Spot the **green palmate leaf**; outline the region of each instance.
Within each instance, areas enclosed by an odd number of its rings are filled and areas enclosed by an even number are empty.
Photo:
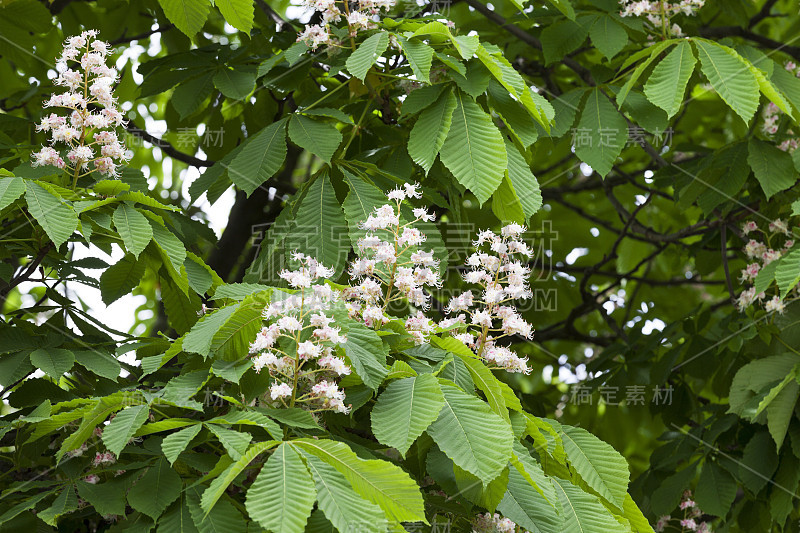
[[[306,523],[316,500],[316,492],[314,482],[300,455],[287,443],[282,443],[271,455],[248,490],[245,504],[248,514],[263,527],[276,533],[303,533]]]
[[[271,440],[252,444],[245,454],[235,462],[231,464],[213,480],[207,489],[203,492],[200,504],[204,512],[208,514],[222,496],[228,487],[239,474],[260,454],[278,445],[278,441]]]
[[[751,138],[748,144],[748,162],[768,199],[777,193],[794,185],[798,177],[798,173],[794,166],[791,156],[773,145],[755,138]]]
[[[66,373],[70,370],[75,362],[75,358],[74,353],[66,349],[54,348],[48,348],[46,349],[38,349],[30,353],[30,362],[50,377],[58,380]]]
[[[364,499],[354,492],[343,475],[334,468],[315,456],[306,455],[305,459],[309,471],[313,476],[316,487],[318,506],[333,525],[340,532],[349,530],[356,527],[360,530],[378,533],[384,533],[387,528],[386,516],[378,506]]]
[[[346,62],[347,70],[354,76],[362,81],[364,81],[368,71],[377,60],[385,51],[389,44],[389,33],[381,31],[365,39],[358,47],[348,58]]]
[[[287,251],[296,250],[315,258],[327,267],[332,267],[339,276],[343,272],[348,250],[343,244],[347,242],[347,224],[341,206],[326,172],[317,178],[310,186],[298,209],[291,232],[287,237],[285,246]]]
[[[602,496],[621,509],[625,500],[629,478],[629,474],[627,462],[613,447],[581,428],[562,425],[560,434],[567,457],[575,470],[588,485]]]
[[[513,468],[509,471],[507,490],[498,507],[499,512],[505,517],[510,519],[531,533],[563,533],[563,519],[552,505],[551,502],[547,502],[542,496],[525,478],[517,469]],[[545,479],[548,485],[552,486],[549,481]],[[554,503],[558,504],[557,498]]]
[[[402,103],[401,114],[403,118],[419,112],[438,100],[442,92],[448,86],[442,83],[436,85],[420,87],[412,91]]]
[[[714,462],[706,461],[701,472],[695,493],[694,498],[703,511],[716,516],[725,517],[732,506],[737,490],[737,483],[731,474]]]
[[[530,167],[525,159],[512,143],[506,139],[505,142],[508,160],[507,176],[520,203],[526,219],[528,219],[537,212],[542,206],[542,199],[541,192],[538,181],[531,171]]]
[[[694,69],[696,61],[692,48],[688,41],[682,41],[668,54],[664,60],[659,62],[653,71],[644,87],[645,94],[652,103],[665,110],[670,118],[676,114],[680,108],[688,81]]]
[[[73,352],[78,363],[88,370],[98,375],[107,379],[115,380],[119,377],[121,366],[119,362],[111,353],[98,349],[94,350],[91,349],[87,350],[81,350]]]
[[[170,504],[178,498],[182,488],[181,477],[173,470],[165,459],[160,459],[156,464],[149,468],[128,493],[127,498],[130,505],[136,510],[156,520],[166,509]]]
[[[99,399],[95,401],[90,412],[84,415],[79,427],[74,431],[65,439],[56,455],[56,462],[60,462],[66,452],[74,450],[78,448],[91,436],[94,429],[104,422],[110,414],[123,408],[126,404],[131,404],[132,400],[127,394],[119,392]]]
[[[628,80],[617,94],[616,99],[618,106],[622,106],[630,91],[644,72],[652,62],[658,58],[662,52],[676,42],[673,40],[659,42],[651,46],[632,56],[623,64],[623,68],[627,66],[628,61],[641,59],[640,54],[647,57],[633,72]]]
[[[262,129],[252,137],[233,160],[227,170],[234,184],[249,195],[270,178],[281,168],[286,155],[286,119],[284,118]]]
[[[610,531],[619,531],[621,526],[602,504],[597,497],[584,492],[579,488],[564,480],[557,478],[551,478],[561,504],[564,523],[561,532],[566,533],[606,533]]]
[[[430,84],[430,71],[434,49],[422,41],[407,39],[403,37],[397,37],[415,76],[419,80]]]
[[[405,455],[412,444],[438,416],[444,403],[444,399],[436,377],[431,374],[424,374],[420,376],[396,380],[380,395],[371,413],[372,426],[373,432],[378,441],[393,447]]]
[[[483,484],[480,479],[457,466],[458,465],[452,465],[456,488],[460,496],[475,504],[479,505],[492,513],[496,510],[498,505],[503,499],[507,489],[509,479],[509,469],[505,468],[498,476],[487,485]]]
[[[795,496],[793,492],[781,489],[784,487],[797,487],[800,482],[800,461],[793,453],[786,453],[782,455],[780,468],[776,474],[774,482],[775,484],[769,497],[770,513],[774,521],[780,524],[784,524],[788,516],[795,508]]]
[[[207,73],[191,79],[179,85],[172,93],[171,104],[179,114],[182,120],[194,113],[205,99],[212,93],[214,86],[212,73]]]
[[[779,464],[778,457],[771,437],[765,430],[754,435],[746,445],[739,467],[738,477],[742,484],[754,494],[760,492],[771,479]]]
[[[244,299],[232,315],[225,322],[213,336],[210,347],[215,356],[226,361],[236,361],[241,359],[241,353],[247,353],[249,346],[262,324],[262,312],[267,300],[263,293],[257,293]]]
[[[231,99],[240,100],[245,98],[253,92],[256,75],[255,70],[242,70],[227,66],[222,66],[217,71],[213,78],[214,84],[220,91],[223,95]]]
[[[252,0],[215,0],[215,4],[229,24],[239,30],[249,34],[253,28],[254,9]]]
[[[456,465],[480,478],[485,485],[492,481],[505,467],[511,455],[513,436],[510,425],[498,415],[492,412],[488,405],[477,398],[450,385],[441,384],[445,402],[438,418],[427,430],[430,435],[439,447]]]
[[[399,522],[408,522],[421,521],[427,523],[425,516],[423,499],[419,489],[412,479],[401,469],[388,461],[360,459],[346,444],[329,440],[299,439],[291,442],[307,456],[314,456],[331,466],[343,475],[357,494],[380,507],[389,519]],[[317,487],[319,493],[319,483]]]
[[[451,42],[452,42],[463,59],[467,60],[472,58],[480,45],[480,41],[478,35],[463,35],[455,36],[451,34]]]
[[[202,428],[202,424],[195,424],[167,436],[162,442],[161,447],[164,454],[168,461],[173,464],[177,458],[186,448],[191,440],[199,433]]]
[[[214,336],[231,316],[239,307],[240,303],[227,306],[204,315],[191,329],[184,337],[182,347],[184,351],[196,353],[206,356],[210,353],[212,342]]]
[[[594,88],[587,96],[577,128],[574,132],[574,140],[575,152],[578,157],[603,177],[608,174],[625,145],[628,133],[626,121],[599,88]]]
[[[600,52],[610,60],[624,48],[628,41],[628,36],[625,28],[610,15],[605,14],[597,17],[589,32],[592,43]]]
[[[78,481],[76,483],[79,496],[90,504],[99,514],[124,515],[126,505],[125,496],[125,488],[119,479],[97,484],[91,484],[84,481]]]
[[[647,518],[643,514],[642,512],[629,494],[626,497],[626,498],[622,516],[630,523],[632,530],[636,533],[655,533]]]
[[[247,451],[252,437],[249,433],[240,432],[220,427],[213,424],[207,424],[208,429],[214,434],[234,461],[238,461]]]
[[[288,130],[290,139],[298,146],[316,155],[329,164],[332,157],[342,140],[342,136],[338,129],[330,123],[318,121],[300,114],[296,114],[291,117]]]
[[[471,60],[467,62],[466,72],[463,76],[457,73],[450,74],[460,89],[474,98],[477,98],[485,92],[492,77],[491,72],[480,62],[475,60]]]
[[[5,177],[0,180],[0,210],[4,209],[22,195],[26,188],[24,180],[19,177]]]
[[[709,41],[699,39],[692,41],[697,48],[701,63],[701,69],[717,93],[745,123],[749,123],[758,108],[759,100],[759,86],[755,77],[748,67],[749,63],[731,49],[725,46]]]
[[[535,461],[527,449],[519,442],[515,442],[513,446],[513,453],[510,462],[514,468],[530,486],[534,488],[549,505],[555,510],[559,508],[558,498],[550,480],[544,473],[540,464]]]
[[[201,310],[202,303],[198,296],[194,293],[184,294],[177,285],[168,278],[161,279],[161,298],[166,314],[177,333],[182,334],[186,333],[198,319],[197,313]]]
[[[51,186],[31,181],[25,181],[26,190],[25,194],[28,210],[34,219],[41,225],[48,237],[52,240],[56,247],[60,247],[72,234],[78,226],[78,218],[73,209],[68,205],[52,190]]]
[[[537,140],[538,136],[536,124],[530,114],[526,112],[519,102],[515,101],[501,85],[495,82],[491,82],[488,87],[491,107],[500,117],[507,127],[518,140],[525,149]],[[508,142],[506,145],[508,151]]]
[[[191,511],[188,503],[186,493],[182,492],[177,500],[173,503],[159,520],[156,533],[197,533],[199,531],[195,525],[191,515]]]
[[[51,506],[37,513],[37,517],[53,527],[57,524],[56,519],[60,516],[72,512],[78,508],[78,499],[74,487],[70,484],[65,487],[53,502]]]
[[[153,232],[148,219],[132,206],[126,203],[123,203],[118,206],[113,215],[114,224],[119,234],[123,241],[128,252],[132,254],[137,258],[142,251],[146,248],[153,236]]]
[[[248,524],[231,499],[227,497],[223,498],[209,512],[205,512],[200,504],[196,489],[190,489],[190,494],[187,499],[191,515],[194,523],[200,533],[246,533]]]
[[[380,386],[388,373],[386,362],[387,351],[380,338],[375,331],[360,324],[354,322],[347,331],[347,341],[345,345],[345,352],[348,358],[353,365],[355,371],[365,384],[374,390]]]
[[[145,405],[139,405],[130,407],[119,412],[114,418],[104,429],[102,435],[102,440],[107,449],[117,457],[122,450],[140,427],[147,421],[149,413],[149,407]]]
[[[352,117],[346,113],[339,109],[335,108],[321,107],[310,109],[302,109],[297,111],[303,115],[316,116],[320,116],[334,119],[345,124],[354,124]]]
[[[542,31],[541,37],[542,47],[546,65],[548,65],[560,60],[566,55],[575,50],[584,42],[589,32],[590,23],[594,22],[594,17],[583,17],[578,21],[568,20],[564,20],[548,26]]]
[[[203,27],[210,11],[210,3],[204,0],[158,0],[167,18],[182,32],[191,38]]]
[[[464,347],[457,350],[453,350],[465,365],[470,373],[473,382],[479,390],[484,393],[488,404],[494,412],[503,418],[504,420],[509,421],[508,411],[500,382],[491,372],[484,363],[473,354],[472,351]]]
[[[456,98],[451,91],[445,91],[434,104],[426,108],[420,115],[410,133],[408,144],[408,152],[412,159],[423,168],[427,175],[444,143],[450,129],[453,115],[456,105]]]
[[[451,126],[441,150],[440,156],[443,163],[453,174],[460,183],[474,193],[482,205],[487,200],[502,181],[507,162],[507,158],[502,135],[493,123],[490,116],[484,112],[482,108],[470,98],[458,91],[455,96],[456,100],[456,107],[453,113]]]
[[[569,0],[547,0],[552,5],[568,18],[574,21],[575,17],[575,14],[573,9]]]
[[[386,203],[386,196],[380,189],[345,170],[341,169],[346,183],[349,188],[349,192],[342,205],[347,223],[351,243],[354,249],[357,249],[358,240],[365,237],[368,232],[358,227],[360,223],[367,219],[375,209]]]
[[[501,183],[501,184],[492,196],[492,202],[491,207],[493,212],[501,222],[507,223],[512,222],[520,224],[524,224],[527,218],[522,207],[521,202],[513,186],[506,176]]]

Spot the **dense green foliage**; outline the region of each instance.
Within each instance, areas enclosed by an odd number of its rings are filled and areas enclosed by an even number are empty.
[[[356,5],[337,3],[343,15],[320,34],[321,13],[267,0],[110,0],[96,2],[14,0],[0,4],[0,387],[0,531],[300,531],[488,529],[477,515],[496,512],[530,532],[652,531],[668,513],[679,531],[683,491],[692,489],[701,521],[721,532],[800,530],[800,328],[795,305],[800,274],[797,239],[800,96],[799,14],[792,0],[716,0],[688,14],[662,11],[641,18],[614,0],[387,3],[370,22],[347,18]],[[339,302],[324,310],[348,340],[329,348],[353,369],[339,381],[349,408],[303,403],[296,380],[287,399],[273,393],[281,378],[255,364],[249,347],[270,318],[264,307],[307,293],[278,276],[298,249],[335,271],[324,287],[348,291],[348,263],[364,256],[365,222],[393,188],[417,182],[422,195],[397,204],[402,223],[416,220],[444,283],[433,289],[429,317],[440,321],[451,298],[466,290],[464,263],[477,230],[526,223],[525,240],[533,245],[531,296],[519,310],[537,332],[505,338],[533,370],[530,374],[504,372],[485,355],[486,326],[474,350],[455,339],[453,326],[437,326],[420,338],[406,320],[420,307],[385,293],[386,322],[376,326]],[[65,89],[53,83],[64,40],[93,27],[110,44],[120,79],[112,89],[129,122],[117,132],[133,153],[115,177],[64,165],[33,164],[50,137],[37,125],[53,111],[41,104]],[[131,331],[117,331],[80,299],[90,287],[109,305],[130,293],[147,297],[140,309],[130,309]],[[220,237],[209,226],[209,206],[235,197]],[[299,373],[302,331],[280,343]],[[425,206],[438,216],[434,224],[413,209]]]

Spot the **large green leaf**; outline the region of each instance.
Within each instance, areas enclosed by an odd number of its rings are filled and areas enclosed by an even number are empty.
[[[431,374],[424,374],[420,376],[401,379],[392,382],[379,397],[371,413],[372,429],[378,441],[398,449],[404,456],[412,444],[438,416],[444,403],[444,398],[436,378]]]
[[[613,447],[581,428],[562,425],[560,434],[565,451],[572,467],[590,487],[619,508],[623,507],[629,480],[629,474],[627,462]]]
[[[603,505],[596,496],[587,493],[567,481],[557,478],[551,478],[561,503],[564,524],[561,530],[564,533],[607,533],[611,531],[621,531],[621,525]]]
[[[633,55],[624,63],[622,68],[626,67],[628,62],[634,59],[640,59],[640,56],[646,56],[646,59],[641,63],[634,70],[628,80],[617,94],[616,98],[617,104],[621,107],[633,87],[640,77],[653,61],[658,59],[661,53],[676,41],[671,40],[666,41],[662,41],[644,49],[638,53]]]
[[[200,504],[203,510],[207,514],[211,511],[233,481],[258,455],[278,445],[279,441],[271,440],[252,444],[248,450],[239,459],[232,463],[212,481],[208,488],[203,492]]]
[[[345,345],[345,351],[357,374],[367,386],[375,390],[380,386],[388,373],[386,362],[387,351],[380,338],[375,331],[358,323],[352,323],[347,330],[347,341]]]
[[[460,467],[478,477],[485,484],[491,482],[506,467],[512,451],[513,435],[510,425],[491,410],[489,406],[474,396],[463,392],[457,388],[443,383],[441,387],[444,394],[445,403],[437,420],[428,428],[428,432],[442,451]]]
[[[127,498],[131,507],[156,520],[166,509],[170,504],[178,498],[182,488],[181,478],[170,466],[166,459],[162,458],[149,468],[128,493]]]
[[[19,177],[4,177],[0,179],[0,210],[4,209],[22,195],[26,189],[24,180]]]
[[[526,219],[528,219],[537,212],[542,206],[543,201],[539,184],[537,179],[532,172],[527,162],[523,156],[510,141],[506,139],[505,141],[508,160],[507,176],[519,201]]]
[[[78,508],[78,499],[75,493],[75,490],[72,484],[67,484],[49,507],[37,513],[37,517],[46,523],[52,526],[56,526],[58,517],[71,512]]]
[[[541,495],[525,478],[516,468],[510,469],[507,490],[497,509],[504,515],[531,533],[562,533],[563,519],[555,508],[548,502]]]
[[[460,183],[474,193],[482,205],[487,200],[502,181],[507,163],[507,158],[502,135],[492,121],[491,117],[473,100],[459,91],[455,93],[456,105],[447,137],[441,149],[440,156],[443,163],[453,174]]]
[[[777,193],[794,185],[798,177],[798,173],[794,166],[791,156],[774,145],[752,137],[748,142],[748,161],[768,200]]]
[[[169,435],[162,440],[161,447],[164,455],[172,465],[177,458],[186,448],[191,440],[199,433],[202,428],[202,424],[195,424]]]
[[[247,492],[245,505],[250,516],[263,527],[275,533],[303,533],[306,523],[316,500],[316,492],[314,482],[301,457],[288,443],[284,442],[273,452]]]
[[[200,533],[245,533],[249,530],[247,522],[234,504],[232,499],[228,497],[222,498],[209,512],[205,512],[200,504],[197,489],[189,489],[189,496],[187,499],[191,515],[195,525]]]
[[[54,379],[59,380],[64,374],[70,370],[75,362],[75,357],[72,351],[59,348],[41,348],[30,353],[30,362],[49,376]]]
[[[353,248],[357,249],[358,240],[367,236],[367,230],[360,228],[359,224],[364,221],[373,213],[374,209],[386,204],[387,199],[382,190],[342,168],[344,179],[350,190],[342,205],[347,223],[349,235]]]
[[[191,38],[203,27],[210,11],[210,3],[206,0],[159,0],[165,15],[179,30]]]
[[[701,69],[717,93],[745,123],[749,123],[758,108],[760,92],[758,82],[749,68],[749,63],[730,48],[713,42],[700,39],[692,40],[697,48],[701,63]]]
[[[665,110],[670,118],[676,114],[681,106],[687,84],[695,66],[696,60],[691,46],[688,41],[682,41],[661,61],[657,64],[644,87],[645,94],[652,103]]]
[[[600,88],[594,88],[587,96],[577,128],[574,132],[573,140],[575,148],[575,154],[584,162],[604,177],[609,173],[617,158],[626,144],[628,133],[627,123],[624,117],[619,114],[614,106],[602,92]]]
[[[26,189],[25,196],[29,213],[38,222],[55,245],[59,247],[69,238],[78,226],[78,218],[71,206],[67,205],[53,190],[49,185],[26,180],[25,185]]]
[[[107,449],[117,457],[122,450],[140,427],[147,421],[149,413],[149,407],[145,405],[138,405],[124,409],[117,413],[113,420],[103,429],[102,440]]]
[[[286,119],[284,118],[267,126],[254,135],[231,162],[227,170],[234,184],[245,192],[248,196],[278,171],[282,165],[286,155]]]
[[[148,219],[132,206],[126,203],[121,203],[114,212],[113,216],[114,224],[119,234],[123,241],[128,252],[132,254],[137,258],[142,251],[146,248],[153,236],[153,232]]]
[[[249,296],[239,304],[234,312],[214,334],[211,342],[210,347],[216,358],[220,358],[226,361],[236,361],[241,359],[242,355],[249,350],[249,345],[255,337],[257,332],[261,329],[263,317],[262,312],[266,304],[264,293],[257,293]]]
[[[346,258],[349,251],[346,220],[340,204],[327,174],[322,174],[312,183],[300,204],[290,233],[287,237],[285,247],[287,251],[296,250],[315,258],[327,267],[332,267],[336,273],[334,278],[343,272]]]
[[[346,62],[347,70],[354,76],[362,81],[364,81],[368,71],[387,48],[389,44],[389,33],[382,31],[366,38],[348,58]]]
[[[538,133],[536,128],[536,124],[530,114],[526,112],[519,102],[513,99],[505,89],[498,82],[491,82],[488,87],[489,101],[492,108],[500,117],[507,127],[525,148],[526,148],[538,139]],[[508,151],[508,141],[506,145]],[[509,155],[509,165],[511,155]]]
[[[546,26],[541,34],[541,40],[546,66],[560,60],[566,55],[575,50],[584,42],[589,32],[590,24],[596,20],[592,17],[582,17],[579,21],[567,20],[563,20]]]
[[[253,0],[215,0],[215,4],[229,24],[239,30],[248,34],[251,32],[253,26],[254,12]]]
[[[227,320],[232,316],[242,303],[237,303],[213,311],[206,314],[199,320],[183,338],[182,349],[188,352],[197,353],[206,356],[210,353],[214,337]]]
[[[157,533],[198,533],[199,531],[195,525],[191,515],[191,511],[187,499],[186,493],[182,492],[177,500],[173,503],[159,520],[158,525]]]
[[[251,434],[228,429],[212,424],[207,424],[208,429],[214,434],[234,461],[238,461],[248,450],[248,446],[253,438]]]
[[[737,491],[737,482],[729,472],[714,462],[706,461],[702,469],[695,493],[694,498],[700,508],[707,513],[724,518],[731,508]]]
[[[357,494],[379,506],[390,520],[401,522],[427,521],[425,517],[424,504],[419,488],[405,472],[391,462],[380,460],[362,460],[344,443],[328,440],[297,439],[291,443],[308,455],[315,456],[333,467],[345,477]]]
[[[412,159],[423,168],[427,175],[444,143],[450,129],[453,115],[456,105],[456,98],[451,91],[445,91],[434,104],[426,108],[419,116],[409,135],[408,152]]]
[[[416,78],[422,82],[430,83],[430,71],[434,49],[420,40],[413,40],[398,36],[398,39]]]
[[[340,533],[356,528],[360,531],[380,533],[385,533],[387,529],[387,519],[380,507],[356,494],[350,486],[344,476],[333,467],[313,455],[306,455],[305,460],[314,479],[316,487],[318,506],[329,520]]]
[[[298,146],[316,155],[329,164],[331,159],[342,140],[342,135],[336,127],[328,122],[319,121],[300,114],[296,114],[291,117],[288,129],[289,137]]]
[[[610,60],[624,48],[628,41],[628,36],[625,28],[610,15],[604,14],[598,16],[589,31],[589,35],[594,46],[605,56]]]

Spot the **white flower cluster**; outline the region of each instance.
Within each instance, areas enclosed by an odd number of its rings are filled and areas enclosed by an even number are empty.
[[[392,203],[379,206],[359,227],[369,233],[358,241],[359,258],[350,263],[349,273],[352,280],[357,283],[344,291],[348,300],[347,307],[351,317],[358,317],[368,326],[373,327],[388,322],[390,318],[386,313],[387,306],[393,301],[406,300],[415,307],[427,310],[430,306],[430,295],[425,292],[424,287],[440,287],[442,282],[438,272],[439,261],[434,258],[432,250],[425,251],[420,248],[427,238],[414,224],[420,221],[429,222],[435,220],[435,215],[422,208],[413,208],[414,220],[404,223],[401,219],[401,204],[408,198],[421,198],[417,184],[406,184],[402,187],[389,192],[386,196]],[[409,331],[418,343],[422,343],[428,334],[434,330],[432,324],[421,313],[405,322]]]
[[[499,513],[487,513],[477,515],[472,524],[472,529],[473,533],[515,533],[517,526],[513,521],[498,514]]]
[[[681,27],[677,24],[673,24],[669,26],[670,19],[674,16],[680,14],[691,16],[695,15],[697,11],[704,6],[706,0],[682,0],[673,3],[654,0],[619,0],[622,7],[620,14],[622,17],[633,16],[645,16],[652,25],[658,28],[665,26],[674,37],[684,37]]]
[[[448,314],[460,314],[440,321],[441,328],[454,328],[453,336],[468,346],[488,362],[510,372],[530,373],[530,369],[527,365],[527,358],[522,358],[506,347],[496,345],[496,341],[502,338],[517,335],[530,339],[533,335],[532,328],[509,303],[515,300],[529,299],[532,295],[527,283],[531,270],[517,258],[530,258],[534,252],[520,239],[526,228],[518,224],[510,224],[502,228],[500,236],[488,230],[481,231],[474,243],[476,250],[467,260],[468,269],[463,275],[465,282],[480,286],[480,293],[476,295],[471,289],[451,299],[445,309]]]
[[[67,39],[61,56],[56,64],[59,74],[54,83],[67,89],[65,93],[53,95],[43,106],[68,109],[68,117],[53,113],[44,117],[37,126],[37,131],[50,132],[51,144],[62,143],[68,150],[66,156],[68,164],[53,146],[47,146],[32,154],[32,166],[50,165],[64,169],[69,167],[75,179],[96,171],[107,176],[118,176],[118,163],[128,161],[131,156],[117,136],[116,128],[124,124],[123,115],[116,106],[112,88],[118,79],[117,71],[105,65],[110,49],[110,44],[96,39],[97,30],[89,30]],[[89,169],[90,162],[93,168]]]
[[[741,271],[740,281],[744,283],[753,283],[761,270],[766,266],[777,260],[789,251],[794,245],[794,240],[789,238],[791,234],[787,223],[779,218],[769,223],[767,231],[762,231],[754,221],[746,221],[742,227],[742,233],[747,236],[755,232],[763,234],[766,242],[751,238],[744,247],[743,252],[751,262]],[[750,286],[743,291],[737,300],[739,311],[743,311],[756,302],[765,300],[766,296],[764,292],[756,293],[755,286]],[[764,303],[766,311],[782,314],[785,308],[785,302],[777,295]],[[784,239],[782,245],[773,247],[780,239]]]
[[[773,136],[779,133],[779,123],[783,113],[774,103],[770,102],[764,107],[762,114],[763,121],[762,132],[768,136]],[[778,148],[789,153],[794,152],[800,145],[800,138],[798,138],[793,130],[790,128],[785,130],[785,138],[778,144]],[[790,61],[785,64],[785,69],[796,77],[800,77],[800,68],[793,62]]]
[[[335,320],[326,314],[340,297],[339,292],[332,289],[330,285],[314,282],[332,277],[334,271],[302,253],[295,252],[292,258],[300,264],[299,270],[285,270],[279,274],[292,287],[299,291],[283,299],[272,301],[262,313],[267,322],[250,346],[254,367],[258,373],[266,367],[275,380],[270,388],[270,398],[285,405],[310,404],[322,409],[329,409],[344,413],[349,412],[349,408],[344,402],[345,396],[336,383],[327,379],[317,380],[322,376],[332,377],[351,374],[350,367],[335,352],[336,347],[347,342],[340,328],[330,326]]]
[[[313,50],[324,44],[336,44],[330,29],[331,23],[338,22],[344,19],[347,23],[349,34],[354,37],[359,30],[376,28],[375,20],[382,9],[388,11],[396,4],[396,0],[358,0],[358,9],[350,11],[350,0],[339,1],[335,0],[303,0],[302,6],[321,13],[322,24],[306,25],[304,31],[299,34],[297,41],[303,41]],[[343,11],[336,5],[341,4]]]

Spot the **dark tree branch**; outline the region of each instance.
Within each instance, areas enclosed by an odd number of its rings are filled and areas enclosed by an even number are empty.
[[[126,126],[127,131],[149,143],[156,147],[160,148],[164,153],[177,160],[196,167],[208,167],[213,165],[216,161],[200,159],[192,155],[180,151],[176,149],[168,142],[158,138],[137,127],[133,123],[129,122]]]

